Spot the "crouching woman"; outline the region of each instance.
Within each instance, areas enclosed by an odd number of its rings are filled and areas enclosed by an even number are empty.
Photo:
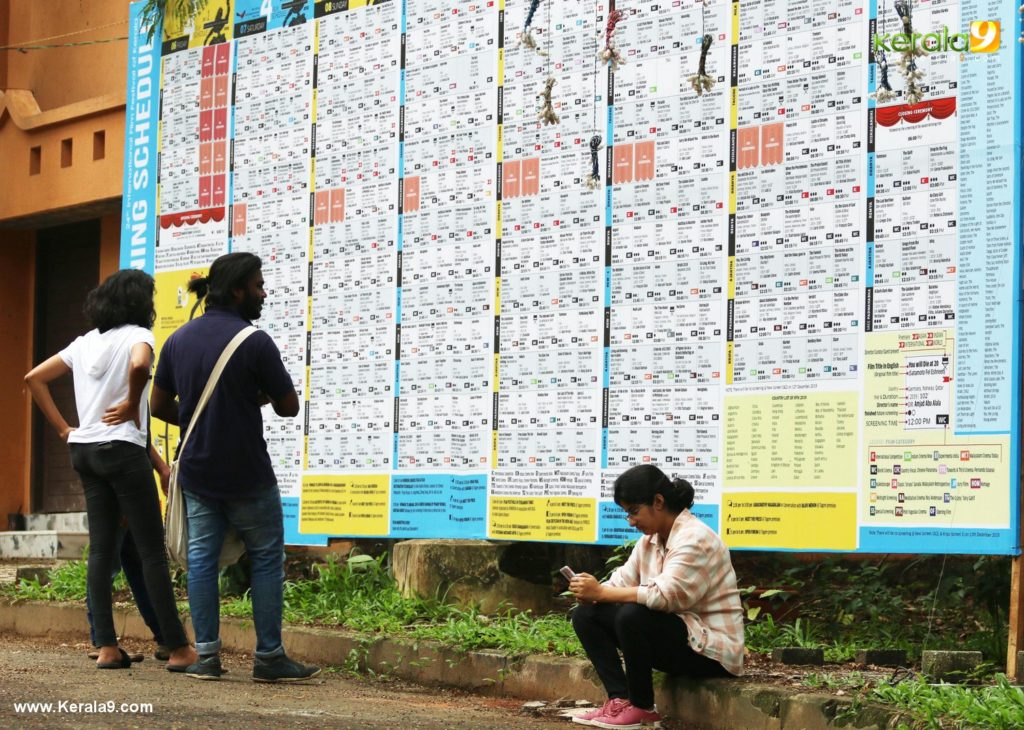
[[[742,607],[729,552],[717,535],[690,512],[695,492],[685,479],[670,479],[654,465],[639,465],[626,471],[614,482],[614,500],[625,512],[629,524],[643,533],[627,561],[603,584],[585,572],[577,575],[569,584],[579,603],[573,613],[573,626],[608,695],[608,701],[599,709],[573,719],[575,723],[613,729],[659,727],[661,719],[654,704],[652,669],[692,677],[721,677],[741,675],[744,650]]]

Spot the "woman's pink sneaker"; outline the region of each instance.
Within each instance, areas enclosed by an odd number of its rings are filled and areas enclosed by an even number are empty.
[[[616,703],[628,703],[628,701],[623,699],[609,699],[599,708],[590,711],[580,715],[573,716],[572,721],[577,724],[591,726],[595,725],[594,720],[605,714],[612,705]]]
[[[661,718],[655,707],[651,710],[644,710],[637,707],[628,701],[619,701],[623,704],[617,704],[609,707],[606,713],[592,720],[590,724],[594,726],[611,730],[643,730],[647,728],[661,728]]]

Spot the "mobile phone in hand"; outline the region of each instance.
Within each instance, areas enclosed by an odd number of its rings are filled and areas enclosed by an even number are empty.
[[[576,576],[576,574],[569,566],[564,566],[558,570],[566,579],[566,580],[570,580]]]

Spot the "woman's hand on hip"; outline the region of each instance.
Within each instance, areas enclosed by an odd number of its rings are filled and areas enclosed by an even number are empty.
[[[101,419],[103,423],[109,426],[117,425],[131,421],[139,428],[140,427],[139,408],[139,402],[133,403],[129,400],[125,400],[108,408]]]

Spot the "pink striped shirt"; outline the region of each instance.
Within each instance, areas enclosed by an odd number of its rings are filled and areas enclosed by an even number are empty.
[[[735,574],[728,551],[716,533],[685,509],[675,520],[666,544],[662,547],[658,535],[645,535],[639,539],[626,563],[612,574],[606,585],[618,587],[638,587],[637,602],[653,610],[677,614],[687,624],[690,645],[693,650],[719,662],[729,673],[739,676],[742,672],[744,652],[743,613]]]

